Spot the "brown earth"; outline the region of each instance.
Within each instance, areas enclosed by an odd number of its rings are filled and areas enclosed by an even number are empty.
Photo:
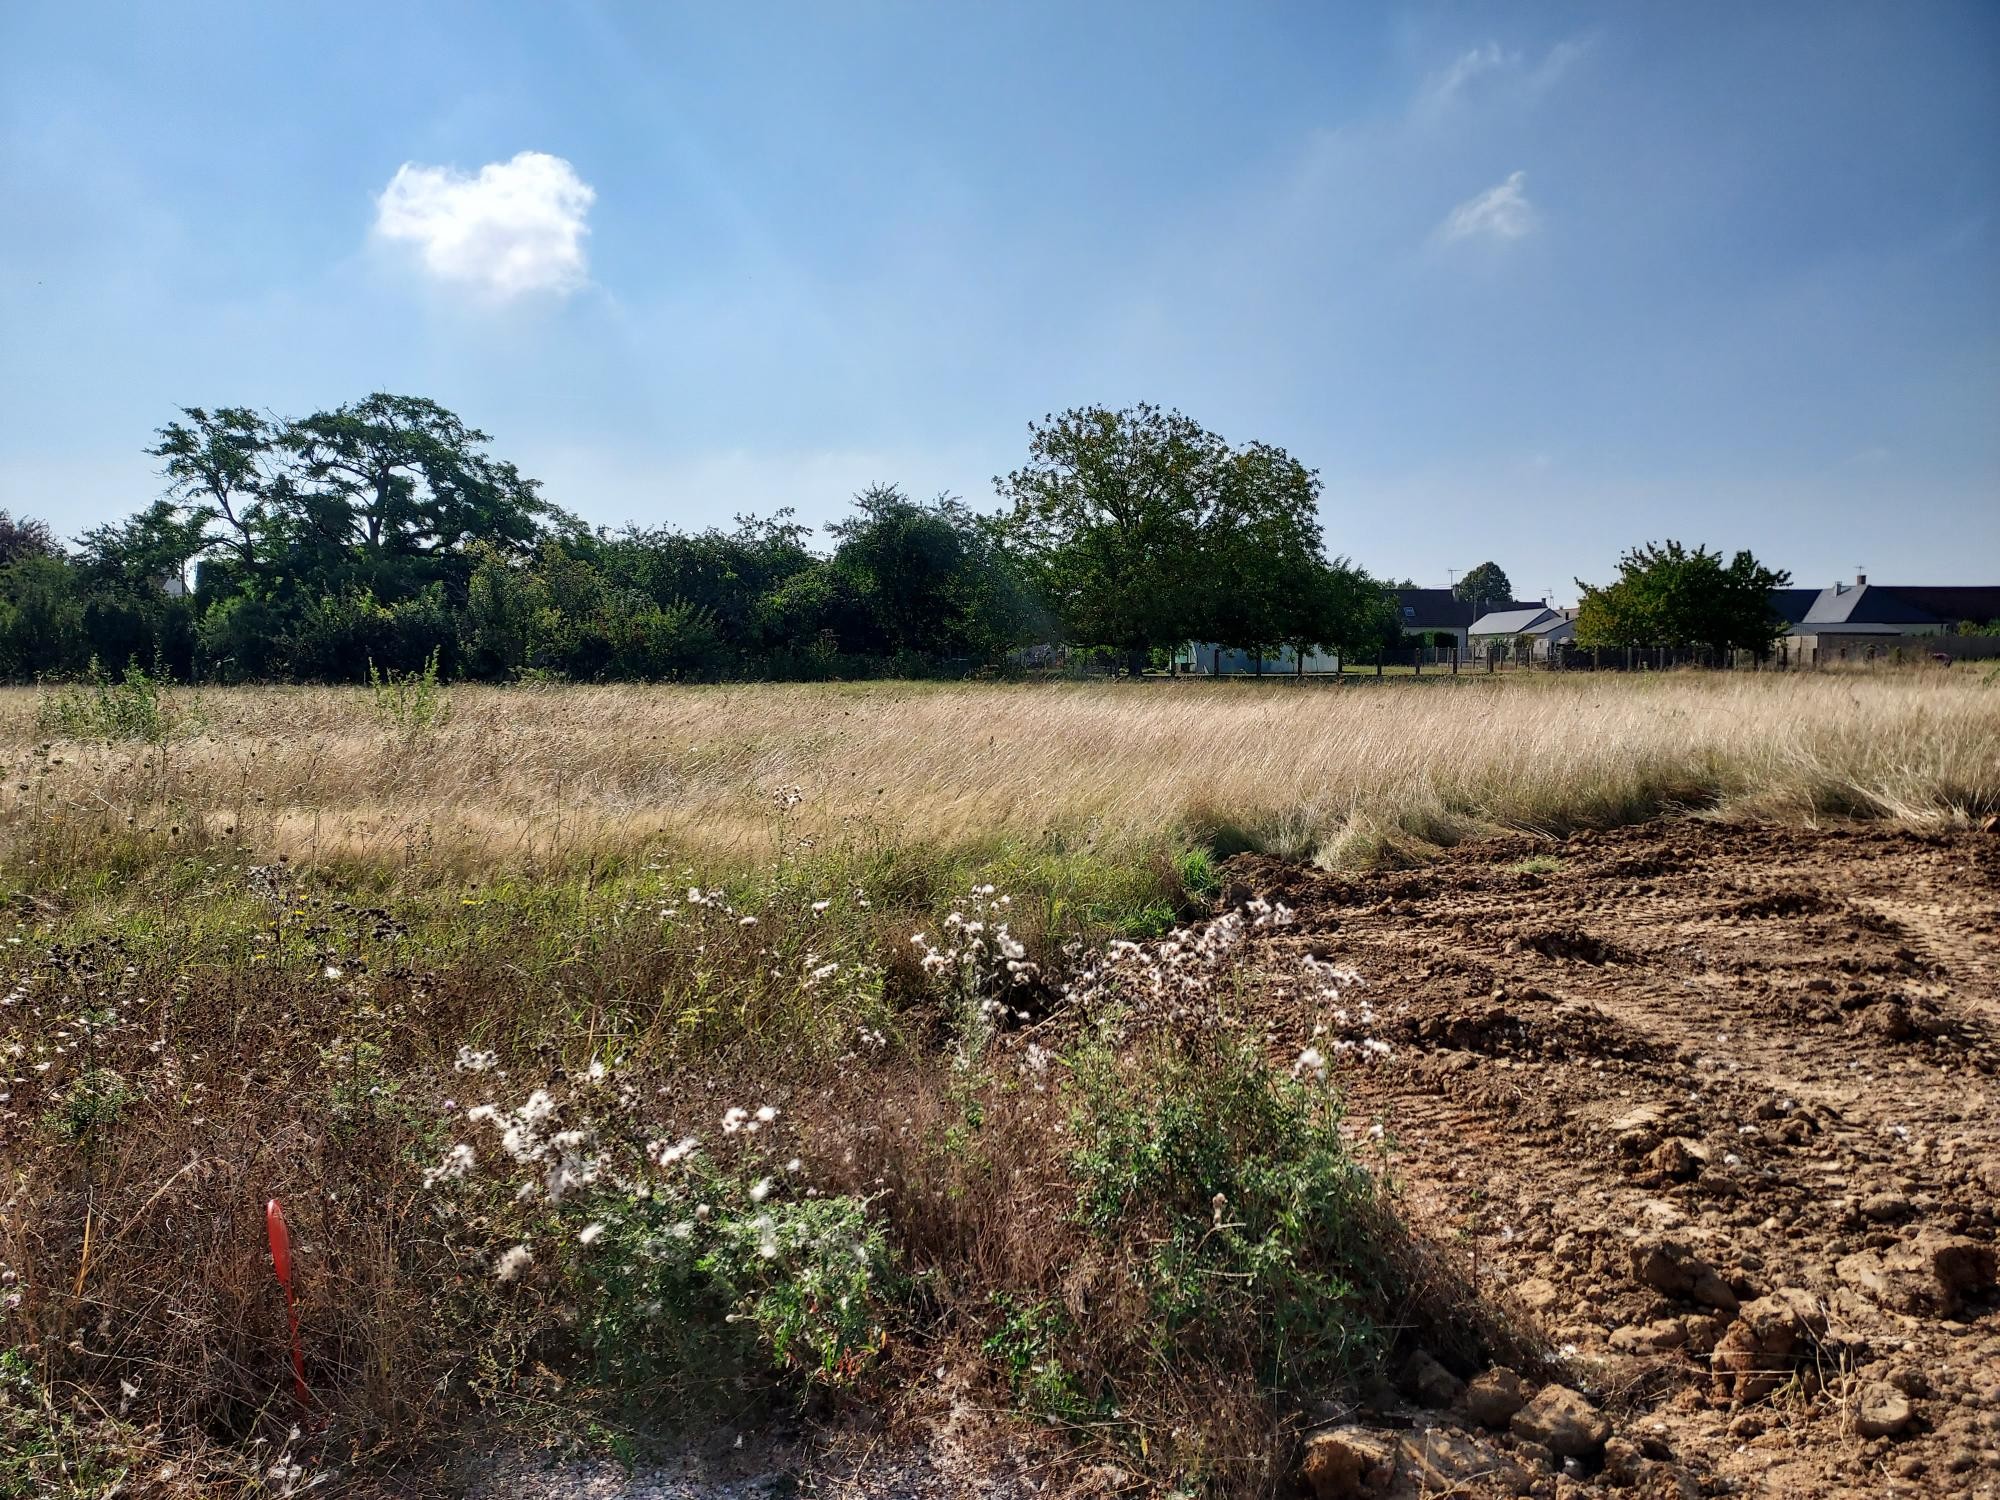
[[[1228,899],[1281,898],[1298,921],[1257,941],[1273,1058],[1317,1046],[1346,1082],[1356,1138],[1384,1153],[1418,1229],[1462,1248],[1484,1293],[1544,1332],[1571,1384],[1611,1421],[1608,1447],[1588,1441],[1559,1478],[1548,1450],[1504,1432],[1482,1437],[1453,1381],[1423,1367],[1406,1374],[1407,1404],[1367,1413],[1320,1443],[1321,1494],[1549,1492],[1616,1484],[1654,1493],[2000,1495],[2000,1315],[1994,1293],[1995,1204],[2000,1201],[2000,840],[1991,832],[1783,831],[1688,821],[1550,841],[1480,842],[1421,870],[1340,877],[1247,855],[1230,863]],[[1306,956],[1358,969],[1366,984],[1329,1000]],[[1438,1470],[1419,1450],[1464,1450]],[[1368,1035],[1391,1051],[1334,1048]]]

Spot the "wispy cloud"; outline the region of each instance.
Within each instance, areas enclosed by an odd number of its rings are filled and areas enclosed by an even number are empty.
[[[1536,61],[1520,50],[1507,50],[1494,40],[1461,53],[1451,63],[1426,77],[1417,92],[1413,108],[1415,115],[1435,120],[1482,93],[1532,105],[1586,55],[1590,44],[1587,38],[1559,41]]]
[[[539,152],[521,152],[506,162],[489,163],[471,175],[452,168],[404,163],[378,198],[374,232],[384,240],[414,245],[424,269],[434,277],[501,299],[533,293],[568,294],[587,281],[586,218],[596,193],[565,159]]]
[[[1504,51],[1497,42],[1490,41],[1483,46],[1474,48],[1462,54],[1447,67],[1426,80],[1420,94],[1420,105],[1436,109],[1451,102],[1475,79],[1481,75],[1502,68],[1518,66],[1521,55]]]
[[[1499,184],[1458,205],[1446,219],[1439,232],[1443,240],[1452,241],[1480,238],[1502,241],[1517,240],[1533,232],[1539,226],[1539,218],[1525,191],[1526,172],[1517,170]]]

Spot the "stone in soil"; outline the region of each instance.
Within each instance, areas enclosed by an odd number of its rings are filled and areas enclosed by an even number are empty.
[[[1488,1428],[1503,1429],[1528,1401],[1532,1392],[1527,1382],[1511,1368],[1496,1366],[1475,1377],[1466,1388],[1465,1396],[1467,1409],[1473,1420]]]
[[[1522,1441],[1541,1444],[1559,1457],[1583,1457],[1601,1448],[1612,1432],[1610,1422],[1578,1393],[1565,1386],[1549,1384],[1511,1418],[1510,1429]]]
[[[1915,1412],[1910,1400],[1900,1391],[1885,1382],[1877,1382],[1863,1388],[1856,1411],[1856,1429],[1865,1439],[1894,1438],[1905,1432],[1914,1420]]]
[[[1718,1391],[1739,1406],[1760,1400],[1790,1379],[1815,1340],[1826,1333],[1826,1317],[1812,1296],[1795,1288],[1784,1288],[1745,1304],[1714,1346],[1713,1365]]]

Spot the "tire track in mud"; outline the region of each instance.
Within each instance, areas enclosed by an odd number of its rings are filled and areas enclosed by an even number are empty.
[[[1771,1495],[2000,1494],[2000,1317],[1989,1288],[1943,1289],[1897,1267],[1948,1243],[1992,1256],[2000,1164],[2000,836],[1858,829],[1809,832],[1675,822],[1551,843],[1519,839],[1465,847],[1425,870],[1341,878],[1249,856],[1229,865],[1237,889],[1284,898],[1300,921],[1259,954],[1273,998],[1262,1018],[1277,1057],[1341,1026],[1294,968],[1309,948],[1360,970],[1388,1060],[1347,1075],[1355,1129],[1383,1122],[1408,1212],[1437,1239],[1463,1244],[1484,1288],[1537,1323],[1635,1433],[1661,1446],[1689,1485]],[[1635,1250],[1666,1235],[1717,1272],[1735,1302],[1802,1293],[1824,1320],[1806,1376],[1750,1402],[1711,1368],[1735,1315],[1690,1304],[1635,1274]],[[1855,1417],[1866,1393],[1899,1390],[1915,1414],[1894,1436],[1866,1437]]]

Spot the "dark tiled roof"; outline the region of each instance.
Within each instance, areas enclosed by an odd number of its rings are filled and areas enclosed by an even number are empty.
[[[1821,591],[1813,588],[1782,588],[1771,591],[1771,604],[1776,613],[1789,624],[1795,624],[1802,620],[1818,598]]]
[[[2000,586],[1889,586],[1892,593],[1952,625],[1967,619],[1982,623],[2000,619]]]
[[[1469,627],[1480,609],[1487,612],[1544,607],[1540,601],[1491,600],[1476,603],[1457,599],[1450,589],[1422,588],[1396,589],[1404,630],[1461,629]]]

